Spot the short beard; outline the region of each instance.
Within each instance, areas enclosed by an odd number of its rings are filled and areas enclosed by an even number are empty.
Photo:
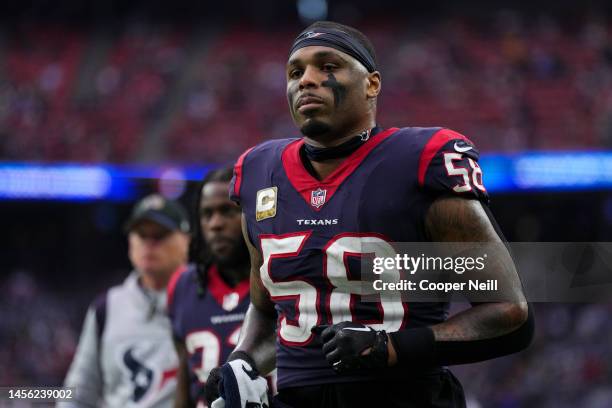
[[[300,128],[301,133],[305,136],[315,139],[324,135],[331,131],[331,126],[327,124],[320,121],[314,120],[310,120]]]
[[[220,257],[211,252],[211,258],[212,262],[223,268],[223,267],[232,268],[238,267],[243,264],[248,263],[249,259],[249,254],[248,249],[243,239],[238,239],[235,243],[231,252],[226,256]]]

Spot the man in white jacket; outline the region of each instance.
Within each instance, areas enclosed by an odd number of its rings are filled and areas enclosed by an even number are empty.
[[[178,364],[172,340],[170,325],[166,312],[166,287],[171,276],[177,269],[185,268],[189,242],[189,225],[187,213],[178,203],[166,199],[159,195],[150,195],[137,203],[126,225],[129,242],[129,257],[134,269],[122,284],[111,288],[96,299],[88,309],[78,347],[65,381],[65,387],[75,387],[75,398],[69,401],[58,403],[58,407],[172,407],[176,383],[176,376]]]

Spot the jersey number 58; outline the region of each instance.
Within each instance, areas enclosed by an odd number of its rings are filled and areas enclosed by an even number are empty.
[[[311,231],[279,235],[260,235],[263,261],[260,271],[261,279],[273,300],[295,300],[295,319],[290,320],[284,315],[279,316],[279,336],[283,343],[293,345],[305,345],[313,339],[311,328],[322,322],[322,312],[332,317],[332,324],[354,320],[351,304],[351,294],[364,295],[378,293],[374,289],[368,290],[360,280],[350,279],[345,261],[348,256],[359,256],[363,254],[362,247],[368,244],[374,244],[376,257],[395,257],[395,252],[392,246],[380,236],[373,234],[340,234],[332,238],[324,248],[322,271],[331,291],[323,303],[327,311],[319,311],[322,293],[317,287],[296,275],[289,280],[275,280],[271,273],[271,266],[275,259],[298,256],[311,234]],[[379,293],[379,307],[383,316],[382,323],[368,324],[376,330],[396,331],[401,328],[404,315],[404,307],[399,293],[389,291]],[[386,271],[386,278],[392,281],[399,281],[399,271]]]

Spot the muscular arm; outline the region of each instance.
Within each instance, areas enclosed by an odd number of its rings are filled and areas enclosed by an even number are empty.
[[[486,303],[476,303],[472,300],[472,307],[451,317],[444,322],[431,327],[435,343],[436,356],[438,364],[458,364],[479,361],[519,351],[528,345],[532,337],[533,324],[517,273],[511,257],[502,245],[487,262],[487,275],[482,275],[478,278],[498,280],[499,286],[504,288],[507,301]],[[426,231],[433,242],[471,242],[502,243],[480,201],[454,197],[444,197],[435,201],[428,211],[425,222]],[[389,354],[389,362],[392,366],[397,363],[398,356],[394,347],[390,341]],[[398,333],[395,341],[396,345],[402,343],[402,334]],[[399,349],[398,354],[404,354]]]
[[[527,320],[528,308],[514,264],[508,252],[504,251],[495,251],[495,259],[488,259],[491,276],[480,276],[484,279],[490,278],[498,280],[505,290],[505,295],[511,298],[508,302],[478,304],[467,310],[453,316],[444,322],[432,327],[436,341],[465,341],[486,339],[502,335],[511,332],[520,326]],[[439,199],[432,204],[426,218],[426,229],[432,241],[437,242],[487,242],[498,243],[502,242],[490,221],[480,202],[453,197]]]
[[[175,339],[174,344],[178,355],[179,363],[177,381],[177,386],[174,403],[174,408],[188,408],[192,406],[189,399],[189,375],[187,361],[187,351],[184,343]]]
[[[276,315],[274,307],[260,278],[260,268],[263,262],[261,255],[257,249],[250,242],[246,229],[246,221],[243,214],[242,219],[243,236],[249,250],[251,263],[250,282],[250,293],[251,303],[247,311],[241,332],[240,338],[236,347],[235,351],[243,351],[253,358],[257,367],[262,374],[267,374],[275,368],[275,329]]]

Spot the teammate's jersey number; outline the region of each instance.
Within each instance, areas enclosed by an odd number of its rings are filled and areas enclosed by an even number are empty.
[[[197,353],[201,353],[201,360],[200,364],[194,367],[193,370],[198,379],[201,383],[205,383],[212,369],[219,366],[223,346],[221,338],[212,330],[200,330],[188,334],[185,339],[187,352],[191,356]],[[225,341],[231,346],[235,346],[238,342],[241,326],[240,324]]]
[[[263,261],[260,271],[261,279],[273,300],[294,300],[296,305],[295,320],[290,320],[285,316],[280,316],[279,333],[282,342],[293,345],[304,345],[312,340],[311,327],[321,323],[323,313],[330,315],[333,324],[345,321],[354,321],[355,317],[351,308],[351,295],[365,295],[378,293],[374,289],[368,290],[363,288],[360,280],[350,279],[345,261],[346,257],[363,255],[362,246],[368,244],[375,244],[375,257],[395,257],[395,252],[392,246],[379,236],[371,234],[340,234],[331,239],[324,248],[322,271],[332,289],[324,303],[327,311],[319,311],[321,292],[313,285],[297,276],[287,280],[275,280],[270,271],[275,258],[288,258],[297,256],[310,236],[311,232],[300,232],[283,235],[260,235]],[[379,293],[379,309],[382,313],[382,322],[368,325],[377,330],[396,331],[400,329],[403,321],[404,309],[399,292],[387,291]],[[385,271],[387,281],[399,281],[400,277],[397,270]]]

